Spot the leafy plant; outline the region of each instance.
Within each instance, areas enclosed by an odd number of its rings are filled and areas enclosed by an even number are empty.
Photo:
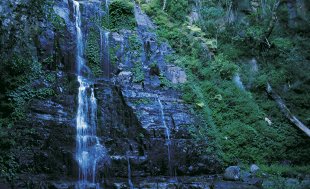
[[[133,81],[133,82],[138,83],[143,82],[145,77],[144,74],[144,73],[143,69],[142,64],[141,62],[136,62],[138,63],[135,63],[133,70],[133,76],[134,74]]]
[[[112,31],[116,31],[122,29],[133,29],[136,25],[135,19],[134,16],[134,7],[133,3],[128,0],[114,0],[110,3],[109,8],[109,26],[106,27]]]

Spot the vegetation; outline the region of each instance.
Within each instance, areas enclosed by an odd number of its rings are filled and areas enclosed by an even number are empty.
[[[14,183],[13,181],[21,171],[21,167],[17,161],[16,152],[13,151],[18,149],[18,140],[28,133],[34,132],[31,128],[17,131],[15,127],[17,123],[28,119],[28,108],[29,102],[34,99],[47,99],[55,96],[56,71],[57,67],[52,56],[41,58],[37,58],[36,53],[40,54],[42,52],[36,52],[34,41],[37,40],[43,29],[38,27],[38,23],[43,23],[48,21],[50,29],[57,32],[63,32],[64,26],[63,19],[55,15],[50,1],[42,0],[31,0],[26,2],[24,0],[17,3],[13,1],[8,1],[11,11],[14,12],[15,17],[10,17],[5,20],[1,12],[0,17],[0,56],[2,60],[0,67],[1,72],[0,79],[0,147],[1,151],[0,156],[0,179],[4,178]]]
[[[144,11],[151,16],[158,26],[158,34],[162,40],[167,40],[177,53],[166,59],[185,68],[189,77],[189,81],[183,88],[185,101],[196,106],[195,111],[201,114],[207,122],[204,126],[196,126],[192,128],[193,134],[197,139],[202,140],[211,133],[215,142],[207,147],[205,151],[216,149],[219,158],[224,160],[224,164],[234,164],[240,162],[252,162],[266,164],[272,162],[280,162],[286,160],[299,164],[310,161],[307,155],[310,149],[305,135],[298,130],[284,118],[274,102],[264,94],[266,83],[271,82],[280,93],[283,85],[290,85],[294,82],[303,81],[301,85],[282,94],[292,109],[306,124],[310,119],[306,117],[308,108],[301,104],[309,104],[308,88],[309,76],[304,73],[310,70],[304,66],[310,62],[306,59],[310,53],[303,50],[308,49],[302,41],[309,41],[309,36],[306,29],[301,30],[297,27],[287,28],[287,18],[283,19],[286,23],[279,22],[273,29],[269,37],[265,38],[270,29],[271,19],[275,12],[282,18],[286,15],[285,5],[281,3],[278,12],[274,7],[276,2],[270,1],[262,8],[253,12],[251,7],[244,8],[244,2],[228,1],[215,1],[209,0],[199,1],[199,5],[187,0],[178,1],[182,8],[172,5],[176,2],[168,1],[167,9],[162,9],[162,1],[154,0],[149,3],[139,1]],[[190,19],[181,19],[174,14],[181,9],[183,15],[190,15],[191,11],[188,7],[193,7],[201,19],[194,21]],[[239,89],[232,80],[233,76],[238,72],[247,91]],[[258,62],[259,71],[254,73],[249,61],[254,57]],[[239,11],[240,20],[233,20],[232,14],[238,14],[233,9]],[[271,126],[267,123],[265,118],[269,118],[273,121]],[[309,23],[303,18],[303,22],[309,30]],[[245,9],[250,12],[246,15],[241,13]]]
[[[86,56],[88,61],[88,65],[95,77],[96,77],[102,76],[102,68],[101,63],[102,65],[100,54],[101,56],[100,50],[101,52],[100,45],[98,39],[101,39],[100,34],[97,29],[98,28],[91,28],[90,33],[89,33],[86,45]]]
[[[134,7],[133,3],[128,0],[112,0],[109,6],[109,22],[105,24],[105,27],[111,30],[112,31],[117,31],[121,29],[133,29],[135,26],[136,25],[134,15]]]
[[[284,188],[282,177],[293,177],[298,178],[300,174],[309,174],[309,139],[283,116],[276,104],[265,92],[267,81],[271,84],[275,90],[285,101],[292,112],[308,126],[310,122],[310,77],[309,73],[310,49],[310,29],[309,16],[310,2],[305,2],[304,6],[308,11],[296,10],[297,18],[291,18],[285,1],[270,0],[256,7],[245,0],[240,1],[232,0],[135,0],[157,25],[156,32],[161,41],[168,42],[174,50],[173,54],[166,57],[167,62],[175,64],[186,70],[188,82],[180,86],[185,102],[192,105],[192,111],[199,118],[199,123],[189,126],[189,130],[196,141],[203,155],[214,156],[223,165],[244,164],[255,163],[261,166],[262,172],[270,174],[279,180],[279,188]],[[31,127],[20,131],[14,127],[27,118],[29,105],[33,99],[47,99],[56,98],[57,71],[61,70],[59,62],[66,58],[60,52],[59,38],[65,34],[65,20],[54,13],[52,1],[42,0],[33,0],[16,2],[9,0],[8,4],[14,16],[0,15],[0,56],[2,60],[0,67],[0,179],[5,178],[13,183],[18,173],[35,173],[34,168],[22,169],[17,161],[16,151],[25,146],[18,146],[17,140],[29,135],[32,141],[37,131]],[[96,25],[101,25],[101,29],[122,33],[122,30],[135,30],[134,3],[129,0],[112,0],[109,9],[109,16],[104,19],[93,18],[92,25],[87,32],[86,53],[87,64],[96,78],[102,75],[99,38],[100,34]],[[132,32],[128,37],[128,45],[124,47],[130,57],[135,62],[132,66],[133,82],[144,83],[146,71],[140,59],[143,45],[136,33]],[[47,56],[41,56],[42,52],[37,45],[42,33],[47,28],[54,32],[54,51]],[[159,70],[155,61],[149,67],[154,76],[158,76],[162,87],[174,87]],[[109,53],[113,64],[119,61],[117,52],[120,46],[115,44]],[[146,98],[135,101],[136,105],[144,105],[150,103]],[[238,74],[243,82],[237,85],[234,79]],[[76,83],[67,81],[69,90]],[[31,151],[32,143],[25,149]],[[139,138],[146,137],[140,133]]]

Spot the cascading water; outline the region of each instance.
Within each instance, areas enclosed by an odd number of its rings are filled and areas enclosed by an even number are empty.
[[[169,172],[170,176],[174,175],[172,173],[171,160],[170,145],[171,147],[170,131],[166,123],[165,118],[163,105],[159,97],[160,96],[157,96],[157,100],[159,105],[160,105],[161,116],[163,125],[165,129],[166,133],[166,137],[167,137],[166,141],[168,153],[168,160]]]
[[[83,37],[81,27],[82,23],[81,22],[81,17],[80,6],[79,2],[75,1],[73,1],[74,5],[75,24],[76,30],[76,36],[77,50],[76,54],[77,72],[79,74],[81,74],[81,69],[84,64],[83,57],[82,57],[84,50],[83,41]]]
[[[79,180],[76,186],[77,189],[94,188],[100,189],[99,183],[96,180],[97,163],[105,157],[106,152],[105,148],[101,145],[97,136],[96,137],[97,108],[97,104],[95,96],[94,88],[92,82],[87,78],[83,77],[84,73],[81,70],[86,68],[86,71],[90,72],[86,65],[83,57],[84,51],[84,43],[82,29],[82,25],[80,7],[80,3],[77,1],[73,1],[74,9],[76,32],[76,38],[77,48],[76,57],[78,80],[79,84],[78,99],[78,107],[76,121],[76,127],[77,131],[76,140],[76,158],[79,168]]]
[[[105,31],[101,29],[100,30],[100,61],[103,67],[103,75],[105,78],[109,78],[110,74],[110,63],[109,40],[109,36],[110,32],[109,31]]]
[[[241,82],[240,74],[238,73],[233,77],[233,81],[238,88],[242,90],[245,90],[245,88],[242,81]]]
[[[127,160],[128,166],[127,164],[128,170],[128,184],[130,189],[134,189],[134,186],[131,179],[131,169],[130,162],[130,158],[131,157],[127,156]]]

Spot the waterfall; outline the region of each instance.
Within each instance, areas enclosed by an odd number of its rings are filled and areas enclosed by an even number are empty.
[[[76,119],[76,128],[77,132],[76,139],[76,158],[79,168],[79,180],[76,185],[76,189],[85,189],[90,187],[100,189],[99,183],[96,183],[96,177],[97,165],[99,161],[103,159],[106,155],[106,149],[101,145],[97,136],[96,137],[97,107],[97,101],[95,97],[95,93],[94,89],[93,84],[88,78],[83,77],[82,69],[86,68],[86,71],[90,72],[86,65],[83,57],[84,51],[84,43],[82,29],[82,23],[81,18],[80,5],[78,1],[73,1],[75,19],[76,33],[76,42],[77,46],[76,55],[77,73],[78,75],[77,79],[79,83],[78,96],[78,107]]]
[[[107,15],[107,19],[109,19],[109,0],[105,0],[105,11]]]
[[[254,81],[257,74],[259,70],[258,69],[257,60],[254,58],[252,58],[249,63],[249,70],[248,83],[246,87],[249,89],[252,87]]]
[[[84,66],[84,61],[82,56],[83,56],[84,51],[83,40],[83,36],[81,28],[82,23],[81,21],[81,17],[80,6],[79,2],[75,1],[73,1],[74,8],[75,22],[76,32],[76,36],[77,50],[76,54],[77,72],[79,74],[81,74],[81,67]]]
[[[162,122],[166,132],[166,137],[167,137],[166,141],[168,153],[168,160],[169,172],[170,176],[174,175],[172,174],[171,159],[170,146],[171,148],[170,132],[170,131],[166,123],[165,118],[163,105],[159,97],[157,95],[157,100],[159,105],[160,105],[161,116]]]
[[[80,85],[78,95],[78,108],[76,122],[77,134],[76,139],[77,143],[76,150],[76,157],[79,167],[79,181],[75,188],[80,189],[84,189],[88,187],[94,187],[99,188],[99,183],[96,182],[97,163],[101,160],[103,160],[106,155],[106,149],[101,145],[97,136],[96,137],[97,105],[97,101],[95,97],[94,89],[91,84],[88,80],[78,75],[78,81]],[[91,91],[90,97],[88,94],[89,88]]]
[[[242,81],[241,80],[239,73],[238,73],[233,77],[233,81],[238,88],[242,90],[246,89],[245,88]]]
[[[128,168],[128,184],[130,189],[134,189],[134,186],[131,179],[131,169],[130,162],[130,158],[131,157],[127,156]]]
[[[110,76],[110,60],[109,43],[109,37],[110,33],[109,31],[105,31],[102,29],[100,29],[100,60],[103,70],[103,75],[105,78],[109,78]]]

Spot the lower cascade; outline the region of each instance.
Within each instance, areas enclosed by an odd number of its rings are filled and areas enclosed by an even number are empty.
[[[77,120],[76,125],[77,131],[76,142],[77,140],[76,158],[78,162],[79,168],[79,181],[76,187],[78,189],[82,189],[90,186],[94,187],[99,188],[99,183],[96,183],[96,177],[97,163],[105,157],[106,152],[105,148],[101,145],[97,136],[96,135],[96,117],[97,105],[93,87],[91,87],[88,81],[80,76],[78,76],[79,87],[78,100],[78,105]],[[88,93],[88,89],[91,89],[91,93],[89,97]]]

